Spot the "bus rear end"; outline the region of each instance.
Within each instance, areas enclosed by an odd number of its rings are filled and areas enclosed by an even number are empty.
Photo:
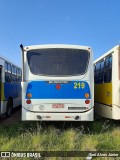
[[[93,108],[94,104],[93,99],[93,72],[92,55],[90,49],[86,47],[66,45],[43,45],[41,46],[35,46],[25,47],[23,50],[23,70],[22,93],[22,120],[47,121],[93,121]]]

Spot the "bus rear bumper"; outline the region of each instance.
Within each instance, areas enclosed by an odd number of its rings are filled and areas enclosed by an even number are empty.
[[[39,113],[28,111],[30,110],[26,110],[23,106],[22,109],[22,121],[93,121],[94,119],[93,114],[94,116],[93,111],[94,111],[93,108],[85,112],[81,113],[72,113],[74,112],[70,113],[69,112],[65,113],[64,112],[62,113],[53,113],[55,112],[49,113],[50,112],[40,113],[39,111]]]

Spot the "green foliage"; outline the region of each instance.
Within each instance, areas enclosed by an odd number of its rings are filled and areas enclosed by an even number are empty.
[[[3,151],[90,151],[109,151],[115,151],[120,150],[120,126],[118,122],[105,120],[103,121],[98,121],[86,123],[78,122],[75,123],[69,122],[21,122],[18,124],[11,125],[6,127],[2,126],[0,126],[0,150]],[[52,158],[53,160],[60,159],[71,159],[69,160],[78,159],[85,159],[83,158],[72,158],[68,157],[70,158]],[[102,158],[97,158],[98,160]],[[47,160],[49,159],[51,158],[47,158]]]

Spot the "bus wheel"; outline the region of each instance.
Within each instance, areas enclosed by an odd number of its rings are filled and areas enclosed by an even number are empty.
[[[12,116],[13,104],[12,100],[10,98],[7,103],[6,118],[8,118]]]

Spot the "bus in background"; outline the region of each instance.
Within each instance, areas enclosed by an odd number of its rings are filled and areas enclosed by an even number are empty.
[[[106,53],[96,60],[94,62],[94,70],[95,88],[95,112],[99,115],[103,117],[109,118],[111,119],[120,120],[120,46],[116,46]]]
[[[21,69],[4,58],[2,57],[0,57],[0,116],[2,117],[6,117],[6,118],[11,116],[12,114],[12,110],[17,106],[21,105]]]
[[[22,60],[23,64],[22,77],[22,120],[25,121],[68,121],[93,121],[94,92],[94,85],[93,58],[91,48],[77,45],[54,45],[40,45],[23,47],[23,45],[20,45],[22,52]]]

